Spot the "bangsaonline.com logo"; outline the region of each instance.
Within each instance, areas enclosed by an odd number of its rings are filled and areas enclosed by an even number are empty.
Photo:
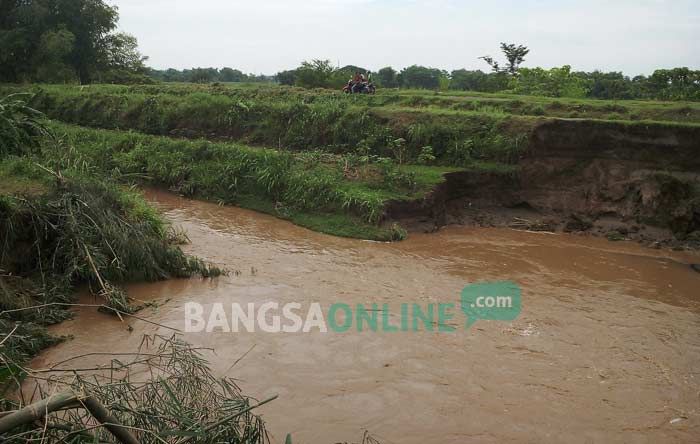
[[[411,332],[424,331],[453,332],[457,330],[456,323],[461,316],[466,330],[479,320],[511,321],[517,318],[521,311],[521,291],[518,285],[511,281],[476,283],[468,285],[461,292],[460,303],[402,303],[391,310],[389,304],[359,304],[333,303],[325,311],[317,301],[306,305],[296,302],[281,304],[274,302],[233,304],[214,303],[206,306],[195,302],[186,302],[185,307],[185,332],[249,332],[290,333],[367,331],[380,332]]]

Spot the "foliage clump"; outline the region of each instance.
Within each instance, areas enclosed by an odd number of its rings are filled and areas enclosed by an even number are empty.
[[[222,270],[186,255],[173,243],[169,228],[156,212],[136,193],[127,191],[115,185],[92,179],[71,179],[56,177],[48,192],[34,196],[0,195],[0,310],[1,330],[7,334],[13,321],[23,322],[22,329],[36,330],[39,326],[64,320],[67,314],[63,305],[73,302],[75,286],[87,283],[94,293],[100,296],[108,313],[129,313],[137,310],[117,283],[143,280],[152,281],[171,277],[214,276],[221,274]],[[9,338],[8,346],[21,354],[32,355],[39,347],[35,343],[14,342],[24,336],[18,335]],[[32,306],[43,306],[35,310],[23,311]],[[38,337],[37,342],[51,343]]]
[[[14,93],[0,98],[0,160],[8,155],[20,155],[38,146],[42,137],[49,135],[42,122],[43,118],[43,114],[27,105],[26,100],[30,94],[18,93]]]

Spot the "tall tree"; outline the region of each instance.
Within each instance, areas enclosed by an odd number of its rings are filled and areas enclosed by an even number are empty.
[[[290,86],[295,84],[297,74],[297,70],[287,70],[279,72],[275,75],[275,80],[282,85],[288,85]]]
[[[444,73],[438,69],[415,65],[402,69],[398,76],[399,82],[402,87],[410,88],[429,89],[438,89],[440,86],[440,80],[444,75]]]
[[[521,64],[525,61],[525,57],[530,51],[526,46],[520,45],[501,43],[501,49],[506,57],[507,63],[505,70],[510,74],[513,75],[517,74],[517,72]]]
[[[335,70],[329,60],[323,60],[315,59],[311,61],[304,61],[296,71],[296,79],[295,81],[298,86],[309,88],[330,87],[331,77]]]
[[[100,68],[104,70],[115,69],[120,69],[138,73],[145,73],[145,61],[149,58],[142,55],[138,50],[138,44],[135,37],[126,33],[117,33],[106,36],[104,40],[104,44],[100,51],[101,60],[100,61]]]
[[[247,80],[247,76],[241,71],[237,69],[233,69],[228,67],[223,67],[219,72],[219,77],[221,81],[226,82],[241,82]]]
[[[75,37],[71,32],[65,29],[59,29],[56,31],[47,31],[41,36],[39,45],[34,55],[33,61],[34,71],[34,77],[40,81],[50,83],[68,83],[76,80],[75,73],[68,62],[68,58],[74,47]]]
[[[62,72],[72,70],[81,83],[88,83],[98,76],[101,71],[118,68],[129,71],[142,69],[144,58],[137,52],[135,38],[126,34],[115,34],[118,18],[117,8],[106,4],[103,0],[0,0],[0,81],[46,80],[46,74],[52,72],[52,66],[59,66]]]
[[[380,86],[387,88],[394,88],[398,86],[397,81],[397,72],[391,67],[386,67],[381,69],[377,72],[377,76],[379,80]]]
[[[505,68],[501,68],[500,63],[490,56],[483,56],[479,58],[484,60],[492,69],[495,73],[504,72],[512,75],[516,75],[521,64],[525,61],[525,57],[530,51],[526,46],[522,45],[509,44],[501,42],[500,47],[506,59],[506,64]]]
[[[71,61],[81,83],[90,83],[100,67],[100,62],[105,59],[108,43],[108,34],[117,27],[118,15],[117,8],[106,4],[101,0],[39,0],[48,4],[52,9],[54,14],[53,21],[56,25],[62,24],[75,35],[74,49],[71,55]]]

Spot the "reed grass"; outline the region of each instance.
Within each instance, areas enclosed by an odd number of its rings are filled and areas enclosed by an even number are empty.
[[[156,280],[197,275],[208,277],[220,275],[222,270],[199,259],[185,255],[174,242],[171,229],[137,192],[95,178],[67,176],[41,167],[28,158],[10,158],[0,163],[0,184],[18,174],[22,183],[34,183],[32,192],[4,190],[0,195],[0,313],[0,333],[7,335],[14,322],[21,322],[26,334],[14,335],[5,346],[26,358],[55,340],[44,334],[38,334],[45,325],[61,321],[70,315],[65,309],[50,306],[28,313],[3,313],[32,305],[73,302],[75,287],[84,284],[103,299],[105,305],[129,314],[136,309],[118,284],[127,281]]]

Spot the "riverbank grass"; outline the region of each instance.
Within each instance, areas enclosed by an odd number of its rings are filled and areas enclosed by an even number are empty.
[[[223,270],[183,253],[177,245],[176,238],[169,226],[138,192],[87,176],[73,176],[70,171],[61,172],[41,166],[34,159],[10,157],[0,161],[0,237],[2,244],[0,255],[0,318],[5,347],[17,355],[17,359],[27,358],[54,340],[42,331],[44,326],[60,321],[69,316],[67,305],[73,303],[75,288],[85,284],[96,294],[107,312],[128,314],[136,310],[119,283],[131,281],[152,281],[174,277],[216,276]],[[14,322],[19,322],[20,333],[10,334]],[[26,337],[38,339],[27,342]]]

